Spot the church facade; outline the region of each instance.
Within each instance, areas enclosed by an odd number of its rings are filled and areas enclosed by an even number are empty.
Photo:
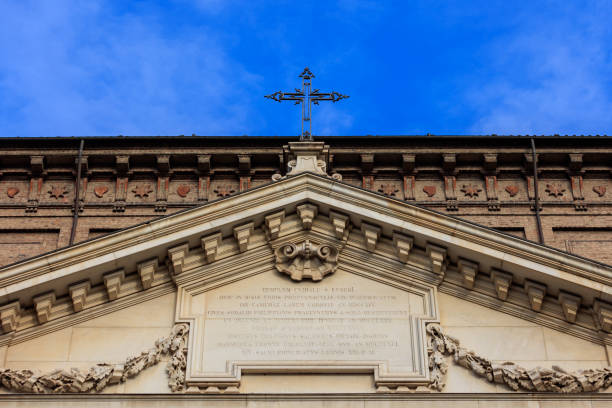
[[[611,404],[612,365],[612,201],[607,188],[610,183],[612,140],[605,137],[385,137],[367,136],[297,142],[290,138],[171,138],[3,139],[0,163],[0,289],[0,362],[1,401],[23,406],[74,404],[197,406],[317,405],[366,407],[459,405],[469,407],[489,405],[535,406],[570,405],[600,407]]]

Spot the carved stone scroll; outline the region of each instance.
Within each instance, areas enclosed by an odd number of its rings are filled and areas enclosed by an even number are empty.
[[[137,265],[138,275],[139,275],[144,289],[147,289],[151,287],[153,282],[155,278],[155,273],[158,267],[158,258],[153,258],[146,261],[142,262]]]
[[[393,235],[393,242],[398,256],[403,263],[407,262],[409,257],[410,252],[413,246],[413,238],[409,236],[400,233],[394,232]]]
[[[289,275],[293,280],[300,281],[304,278],[309,278],[315,281],[320,281],[325,276],[334,272],[337,266],[338,256],[338,251],[335,247],[323,244],[318,244],[308,240],[306,240],[298,244],[289,243],[275,249],[276,267],[279,272]]]
[[[201,239],[201,245],[204,250],[207,262],[210,263],[216,260],[219,248],[222,242],[222,233],[216,233]]]
[[[109,274],[104,275],[104,283],[106,287],[109,300],[113,300],[117,299],[121,291],[121,286],[125,278],[125,270],[121,269]]]
[[[278,238],[280,231],[282,222],[284,221],[285,216],[285,212],[283,209],[282,211],[269,215],[264,218],[265,221],[267,238],[271,240]]]
[[[238,244],[240,252],[247,251],[250,238],[253,233],[254,229],[254,223],[250,221],[250,223],[235,227],[233,230],[234,236]]]
[[[87,300],[87,296],[91,288],[91,282],[88,280],[69,286],[69,293],[73,303],[73,308],[76,313],[84,309]]]
[[[316,217],[318,213],[318,207],[315,205],[307,203],[296,207],[298,215],[301,219],[304,230],[310,230],[312,226],[313,221]]]
[[[569,323],[575,323],[578,311],[582,299],[578,296],[573,295],[566,292],[560,292],[558,299],[563,311],[564,316]]]
[[[189,246],[187,242],[183,244],[169,249],[168,254],[169,265],[174,275],[182,274],[185,259],[189,251]]]
[[[599,300],[595,300],[593,308],[597,319],[602,329],[603,330],[609,333],[612,333],[612,305],[608,303],[603,302]]]
[[[491,279],[493,282],[497,295],[500,300],[505,300],[507,299],[513,277],[512,274],[507,273],[494,269],[491,273]]]
[[[341,239],[345,239],[348,234],[349,230],[349,217],[345,215],[332,211],[329,212],[329,217],[335,232],[336,238]]]
[[[426,248],[426,252],[430,259],[431,263],[432,271],[438,275],[444,275],[447,266],[446,259],[446,254],[447,252],[445,248],[437,246],[438,245],[428,244]]]
[[[365,247],[370,251],[374,251],[375,249],[381,234],[381,228],[377,226],[371,225],[366,223],[362,223],[361,228],[364,237]]]
[[[54,292],[49,292],[33,298],[33,301],[38,321],[42,324],[48,321],[50,316],[53,305],[56,301],[56,297]]]
[[[473,289],[475,281],[476,276],[478,272],[479,264],[463,259],[458,260],[458,268],[463,278],[463,286],[468,289]]]
[[[540,284],[527,279],[525,281],[525,290],[528,296],[529,300],[532,310],[539,312],[541,310],[545,294],[547,289],[546,285]]]
[[[0,307],[0,320],[2,327],[4,333],[8,333],[16,330],[17,325],[21,310],[20,303],[16,301]]]

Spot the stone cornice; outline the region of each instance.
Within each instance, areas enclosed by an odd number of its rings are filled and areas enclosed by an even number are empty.
[[[308,203],[318,209],[312,212],[313,222],[323,218],[331,235],[338,234],[338,222],[334,224],[330,212],[348,217],[350,224],[339,225],[345,230],[350,230],[345,251],[368,251],[375,255],[373,262],[390,262],[403,266],[406,276],[429,283],[445,282],[441,287],[455,294],[450,288],[461,284],[462,278],[454,281],[454,266],[460,257],[478,266],[471,298],[488,297],[490,306],[501,302],[505,305],[515,304],[514,291],[527,279],[546,287],[544,310],[536,314],[538,318],[559,322],[559,313],[548,313],[551,297],[562,303],[566,298],[558,296],[562,292],[579,299],[576,322],[571,325],[582,329],[572,334],[609,344],[609,334],[594,335],[600,330],[596,323],[588,323],[581,317],[598,301],[597,309],[601,315],[587,318],[589,322],[601,322],[609,328],[608,316],[612,299],[612,271],[609,267],[501,233],[446,215],[345,184],[329,178],[305,173],[214,202],[127,229],[122,231],[0,269],[0,306],[18,300],[27,313],[22,315],[16,332],[38,325],[36,317],[28,317],[33,298],[54,290],[55,299],[40,306],[39,310],[48,321],[39,327],[51,327],[60,317],[70,315],[79,300],[70,299],[69,288],[84,280],[91,280],[91,293],[101,293],[98,307],[102,308],[120,301],[125,290],[145,293],[151,274],[169,282],[170,275],[175,282],[185,279],[204,265],[208,271],[219,261],[228,262],[234,256],[249,257],[259,251],[266,259],[270,252],[262,226],[270,229],[276,219],[281,232],[286,223],[305,222],[296,215],[282,217],[277,214],[295,214],[298,206]],[[181,257],[171,259],[171,271],[164,266],[151,273],[151,261],[155,257],[163,265],[172,249],[184,246]],[[494,286],[480,285],[492,274],[504,277],[508,299],[499,299],[500,289]],[[251,222],[254,227],[246,241],[235,234],[234,229]],[[520,307],[529,311],[529,301],[521,301]],[[585,329],[589,335],[581,335],[579,331]],[[548,325],[561,329],[558,323]],[[344,256],[340,253],[340,268]],[[524,316],[535,314],[531,311]]]

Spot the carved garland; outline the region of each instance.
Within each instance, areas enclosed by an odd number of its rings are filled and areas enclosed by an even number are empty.
[[[459,340],[445,334],[439,324],[431,323],[427,326],[428,342],[430,350],[429,363],[431,381],[428,387],[441,392],[445,385],[444,377],[447,371],[446,356],[452,356],[455,362],[493,383],[506,385],[515,391],[525,391],[569,393],[594,392],[604,390],[612,384],[612,368],[579,370],[571,374],[554,365],[551,369],[537,367],[530,371],[510,362],[496,364],[459,345]],[[128,379],[135,376],[145,369],[155,365],[161,360],[162,355],[170,355],[170,360],[167,366],[169,386],[173,392],[183,391],[185,387],[186,358],[185,350],[189,328],[188,324],[176,324],[168,337],[157,340],[154,347],[138,356],[127,358],[123,364],[100,363],[85,372],[74,368],[69,371],[57,370],[47,374],[39,375],[31,370],[0,369],[0,384],[8,390],[25,393],[80,393],[99,392],[107,386],[124,382]]]
[[[506,385],[515,391],[525,391],[569,393],[593,392],[603,390],[612,385],[612,368],[592,369],[581,370],[570,373],[556,366],[551,369],[538,367],[531,370],[525,369],[511,362],[496,364],[459,345],[458,340],[443,333],[441,326],[437,324],[428,324],[427,329],[431,351],[429,362],[431,379],[430,388],[441,391],[445,385],[444,378],[447,368],[445,356],[452,356],[456,363],[470,370],[479,376],[484,377],[490,382]]]
[[[12,391],[26,393],[86,393],[94,391],[99,392],[108,385],[124,382],[129,378],[134,377],[146,368],[156,365],[163,355],[170,355],[170,360],[167,366],[167,371],[169,375],[169,385],[172,391],[180,391],[184,390],[186,364],[185,349],[189,328],[188,324],[176,324],[169,336],[156,341],[154,347],[135,357],[128,357],[123,364],[98,364],[86,371],[73,368],[69,370],[57,370],[41,375],[37,374],[31,370],[0,369],[0,382],[3,387]]]

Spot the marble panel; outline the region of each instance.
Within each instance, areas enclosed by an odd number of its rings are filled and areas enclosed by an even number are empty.
[[[444,327],[449,326],[466,326],[470,327],[477,326],[523,326],[540,327],[535,323],[531,322],[467,301],[448,294],[438,293],[438,301],[440,312],[441,325]]]
[[[72,328],[67,328],[24,342],[13,345],[8,349],[6,359],[7,363],[13,361],[33,361],[37,362],[54,361],[67,361],[72,335]]]
[[[462,346],[475,351],[480,355],[488,359],[513,361],[516,360],[546,360],[546,351],[542,329],[538,327],[505,327],[445,327],[446,333],[458,339]]]
[[[118,363],[123,361],[128,357],[136,355],[153,347],[157,339],[168,336],[171,332],[166,328],[73,328],[74,332],[68,358],[69,361],[82,361]]]
[[[555,360],[607,360],[605,346],[597,344],[554,330],[547,328],[542,328],[544,336],[547,354],[548,359]]]
[[[175,293],[171,293],[106,315],[82,323],[74,326],[78,328],[89,327],[105,328],[120,327],[164,327],[169,329],[174,325]]]

